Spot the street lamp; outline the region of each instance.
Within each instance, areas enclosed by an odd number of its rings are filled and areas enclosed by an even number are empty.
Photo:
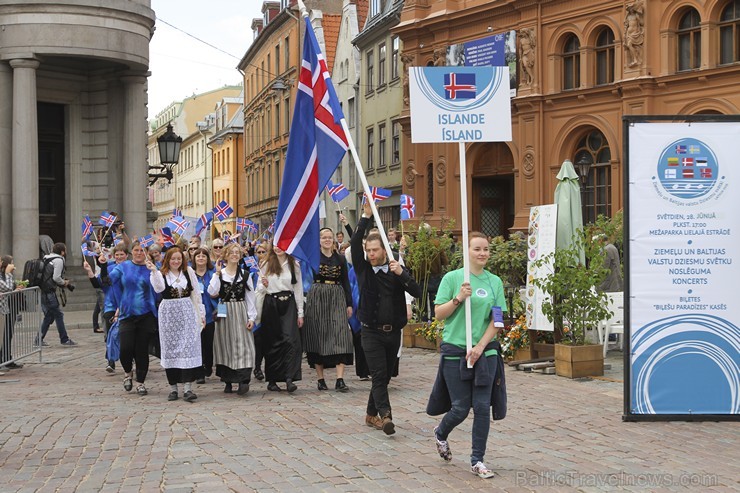
[[[167,129],[165,133],[157,138],[157,142],[160,156],[160,164],[155,166],[150,166],[148,176],[150,180],[149,185],[153,185],[159,178],[166,178],[170,183],[173,177],[173,167],[178,164],[182,138],[174,133],[171,123],[168,123]],[[159,173],[152,173],[153,170]]]
[[[584,152],[575,164],[576,169],[579,175],[581,188],[581,192],[583,223],[585,225],[587,221],[586,206],[586,188],[589,174],[592,162],[592,158]]]

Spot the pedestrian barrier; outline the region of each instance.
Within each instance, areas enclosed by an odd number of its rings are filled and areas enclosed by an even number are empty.
[[[40,291],[38,287],[4,293],[0,293],[0,326],[2,333],[0,356],[0,367],[38,353],[40,363],[42,359],[42,344],[37,344],[40,339],[40,328],[43,317],[40,300]]]

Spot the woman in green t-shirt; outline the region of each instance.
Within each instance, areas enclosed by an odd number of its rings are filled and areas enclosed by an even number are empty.
[[[483,463],[490,426],[490,412],[492,388],[496,375],[497,350],[490,344],[499,329],[493,326],[492,307],[500,307],[502,311],[507,311],[501,278],[484,270],[490,256],[488,240],[485,235],[473,231],[469,236],[470,283],[465,283],[463,269],[448,272],[442,279],[435,302],[436,318],[445,322],[438,380],[442,379],[450,398],[451,407],[434,430],[438,453],[445,461],[451,461],[452,455],[447,439],[450,432],[465,420],[472,406],[474,414],[472,433],[471,471],[482,478],[490,478],[495,474]],[[471,305],[472,350],[466,352],[466,329],[464,304],[469,297]],[[465,360],[469,361],[474,368],[468,372]]]

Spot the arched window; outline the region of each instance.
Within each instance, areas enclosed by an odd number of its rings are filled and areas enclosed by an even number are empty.
[[[426,167],[427,189],[427,212],[434,212],[434,187],[433,164],[429,162]]]
[[[604,28],[598,36],[596,44],[596,85],[608,84],[614,82],[614,65],[615,41],[613,32],[608,28]]]
[[[563,45],[562,62],[563,76],[562,80],[563,90],[577,89],[580,85],[580,42],[576,35],[570,34]]]
[[[734,0],[729,2],[723,11],[720,17],[720,64],[728,64],[740,61],[740,0]]]
[[[696,69],[700,67],[701,42],[700,17],[695,9],[691,8],[681,18],[678,25],[678,71]]]
[[[594,223],[599,213],[609,218],[611,214],[611,168],[610,164],[611,154],[608,142],[603,133],[598,130],[593,130],[580,140],[575,151],[573,163],[578,163],[584,160],[591,165],[586,183],[585,190],[582,196],[583,202],[582,206],[585,214],[584,219],[587,223]]]

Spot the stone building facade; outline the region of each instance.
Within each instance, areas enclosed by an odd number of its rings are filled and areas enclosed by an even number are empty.
[[[0,176],[0,252],[13,254],[17,265],[39,254],[39,234],[69,243],[69,257],[79,259],[80,222],[84,213],[94,216],[104,210],[115,210],[125,219],[128,229],[136,234],[147,230],[146,84],[149,64],[149,43],[153,33],[155,15],[148,0],[70,0],[61,2],[0,2]]]

